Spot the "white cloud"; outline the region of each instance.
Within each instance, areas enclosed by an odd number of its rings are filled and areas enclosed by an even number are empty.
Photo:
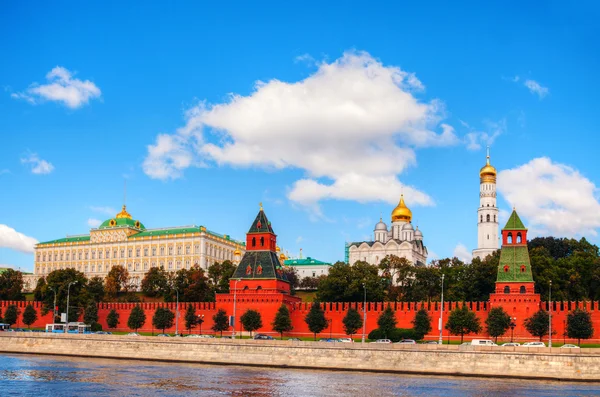
[[[470,263],[472,260],[472,254],[470,250],[464,245],[460,242],[454,249],[453,253],[453,257],[457,257],[460,260],[465,263]]]
[[[540,233],[550,233],[558,237],[582,236],[588,234],[597,235],[597,230],[600,226],[600,204],[598,200],[598,188],[589,180],[571,167],[553,162],[547,157],[533,159],[528,163],[512,169],[501,171],[498,176],[498,189],[509,203],[515,207],[520,216],[526,218],[529,228]]]
[[[97,228],[102,222],[102,221],[97,219],[91,218],[90,217],[87,221],[88,226],[92,228]]]
[[[542,99],[549,93],[549,89],[540,85],[537,81],[528,79],[524,83],[524,84],[529,90],[532,94],[536,94],[541,99]]]
[[[10,170],[8,169],[0,169],[0,175],[6,174],[10,174]]]
[[[296,244],[299,244],[304,240],[302,236],[298,236],[296,239]]]
[[[34,83],[27,89],[24,92],[12,93],[11,97],[24,100],[32,104],[38,103],[42,100],[61,102],[68,107],[74,109],[88,103],[90,99],[97,98],[101,96],[101,90],[92,82],[88,80],[84,81],[74,78],[72,73],[64,67],[56,66],[46,76],[47,84],[41,84]]]
[[[21,164],[31,164],[31,172],[34,174],[47,174],[51,173],[54,169],[53,165],[47,161],[39,158],[39,156],[35,153],[28,153],[26,157],[21,158]]]
[[[502,119],[497,121],[484,120],[485,131],[477,131],[471,128],[467,123],[462,122],[460,123],[471,131],[465,135],[465,143],[468,150],[480,150],[484,146],[491,146],[499,136],[506,131],[506,119]]]
[[[0,224],[0,247],[7,248],[26,253],[34,253],[34,245],[38,243],[38,241],[31,237],[27,236],[4,224]]]
[[[92,211],[105,214],[110,216],[114,216],[118,211],[111,207],[105,206],[91,206],[89,207]]]
[[[148,146],[148,154],[143,164],[144,172],[151,177],[164,180],[181,177],[185,168],[210,164],[273,169],[295,168],[306,171],[306,177],[295,182],[288,193],[288,199],[319,212],[319,201],[327,199],[366,201],[381,200],[395,204],[403,188],[408,204],[431,205],[434,200],[414,187],[404,186],[397,178],[406,168],[416,165],[416,148],[453,145],[459,141],[450,125],[440,123],[444,116],[444,105],[436,99],[425,103],[413,94],[425,88],[414,74],[383,64],[365,52],[348,52],[332,63],[321,62],[316,72],[303,80],[291,83],[274,80],[256,83],[255,90],[248,96],[232,94],[228,102],[212,105],[202,103],[186,112],[186,125],[171,135],[159,134],[155,144]]]

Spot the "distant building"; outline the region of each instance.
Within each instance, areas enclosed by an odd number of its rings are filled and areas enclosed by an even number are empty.
[[[284,267],[291,267],[296,269],[299,278],[302,279],[306,277],[318,277],[322,275],[328,275],[329,270],[332,266],[332,264],[314,259],[310,257],[305,258],[293,259],[288,259],[284,261]]]
[[[486,165],[480,169],[480,204],[478,208],[478,243],[477,248],[473,250],[473,256],[482,259],[482,260],[499,249],[498,237],[499,221],[498,217],[499,211],[496,202],[496,179],[497,171],[490,163],[489,149],[488,151]]]
[[[413,264],[419,266],[423,266],[426,264],[428,252],[426,247],[423,242],[423,234],[419,228],[414,228],[411,222],[412,218],[412,212],[406,205],[402,195],[399,203],[392,212],[391,217],[391,224],[390,229],[381,219],[375,226],[374,233],[374,240],[349,243],[348,248],[349,264],[351,265],[360,260],[365,261],[373,265],[378,265],[382,259],[389,255],[393,255],[405,258]]]

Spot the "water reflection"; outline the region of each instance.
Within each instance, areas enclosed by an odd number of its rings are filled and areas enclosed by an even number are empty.
[[[152,363],[137,361],[69,358],[45,356],[0,355],[0,395],[5,396],[147,396],[241,396],[257,397],[290,396],[298,397],[307,396],[339,397],[354,396],[366,397],[407,396],[541,396],[593,396],[600,394],[600,384],[583,384],[497,379],[479,379],[396,375],[342,372],[254,368],[230,366],[214,366],[186,364]]]

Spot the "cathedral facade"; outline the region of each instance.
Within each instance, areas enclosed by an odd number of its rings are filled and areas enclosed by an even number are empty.
[[[406,205],[402,194],[399,203],[392,212],[391,217],[391,224],[389,229],[382,219],[375,225],[374,232],[374,241],[353,242],[349,244],[348,253],[349,263],[352,264],[360,260],[365,261],[374,265],[378,265],[382,259],[389,255],[393,255],[405,258],[413,264],[419,266],[423,266],[426,264],[428,252],[426,247],[423,242],[423,233],[417,226],[416,230],[411,223],[412,217],[412,212]]]

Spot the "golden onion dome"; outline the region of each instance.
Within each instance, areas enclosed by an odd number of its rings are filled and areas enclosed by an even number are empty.
[[[125,218],[130,219],[132,219],[132,217],[126,210],[126,205],[123,205],[121,212],[116,215],[116,218],[119,219]]]
[[[412,213],[410,209],[406,205],[404,201],[403,195],[402,193],[399,204],[396,207],[392,212],[391,216],[392,222],[401,221],[406,222],[410,222],[412,218]]]
[[[279,246],[276,247],[276,252],[280,252],[281,250]]]
[[[481,168],[480,173],[480,183],[496,183],[496,179],[497,173],[496,169],[490,164],[490,160],[489,151],[488,152],[486,164],[485,166]]]
[[[237,248],[234,252],[234,256],[239,256],[241,255],[241,251],[238,249]]]
[[[287,258],[285,254],[283,253],[282,252],[279,256],[280,261],[282,261],[282,262],[286,260],[287,260]]]

